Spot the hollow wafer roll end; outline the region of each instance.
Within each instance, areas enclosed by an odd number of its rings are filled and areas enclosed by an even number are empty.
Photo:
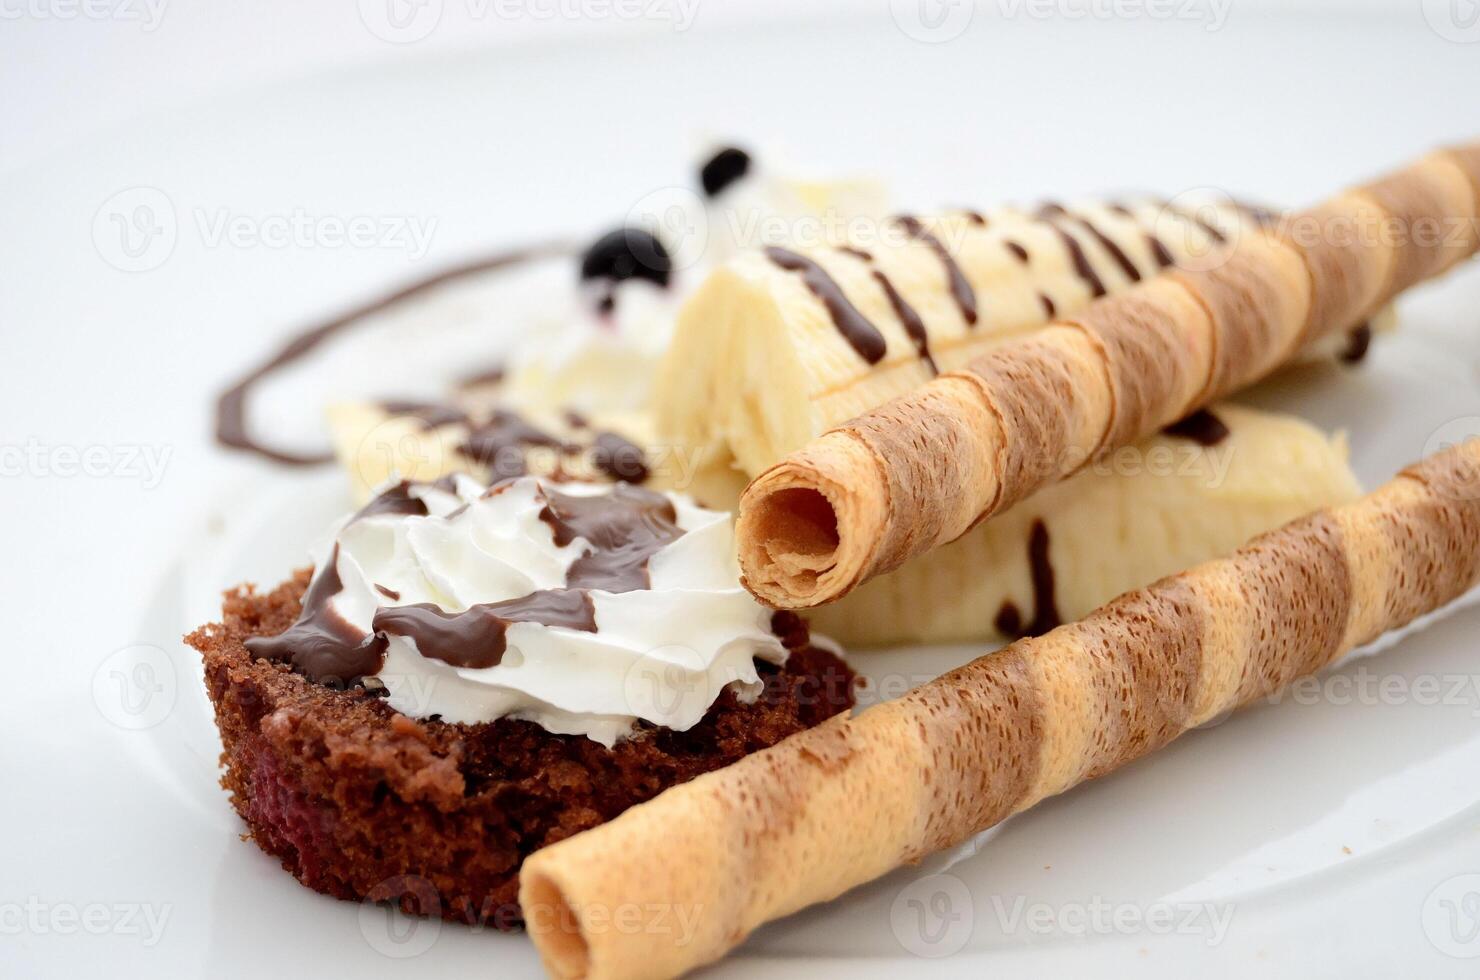
[[[934,546],[948,542],[1044,483],[1072,473],[1103,444],[1114,397],[1104,365],[1105,352],[1099,340],[1072,326],[1054,326],[982,356],[966,370],[950,373],[836,429],[760,474],[742,494],[736,537],[747,587],[765,601],[782,608],[802,608],[822,603]],[[969,489],[959,493],[940,493],[943,483]]]
[[[741,508],[738,521],[748,529],[740,550],[749,573],[744,584],[757,596],[776,605],[808,604],[815,594],[850,590],[879,560],[878,549],[867,544],[883,541],[882,526],[888,511],[887,495],[877,456],[846,434],[835,432],[761,473],[751,484],[762,505]]]

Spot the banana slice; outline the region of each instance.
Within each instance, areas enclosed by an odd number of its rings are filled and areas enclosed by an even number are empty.
[[[654,442],[649,417],[644,413],[609,413],[587,416],[572,412],[518,412],[505,408],[470,408],[452,404],[385,404],[358,402],[333,405],[327,413],[337,460],[347,470],[354,499],[362,504],[380,487],[396,479],[431,481],[452,473],[466,473],[486,482],[527,473],[571,479],[604,481],[618,479],[661,487],[683,478],[682,459],[661,458],[652,448]]]
[[[750,477],[829,429],[979,355],[1173,266],[1190,267],[1217,261],[1222,249],[1269,216],[1225,201],[1050,204],[1033,213],[1010,209],[947,213],[932,219],[897,218],[879,227],[874,240],[812,249],[772,248],[745,253],[714,271],[683,307],[674,339],[661,368],[654,396],[657,430],[663,439],[702,448],[713,466],[734,465]]]
[[[1044,632],[1061,622],[1074,620],[1119,594],[1241,546],[1252,537],[1313,510],[1357,498],[1361,490],[1348,465],[1345,437],[1330,437],[1299,419],[1224,403],[1195,418],[1186,435],[1163,434],[1102,459],[1081,474],[1045,490],[954,541],[860,587],[837,602],[809,612],[813,627],[849,647],[919,643],[970,642]],[[1225,431],[1214,445],[1200,444]]]

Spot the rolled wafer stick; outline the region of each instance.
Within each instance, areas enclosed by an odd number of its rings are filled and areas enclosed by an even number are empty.
[[[1233,554],[1123,595],[1082,620],[980,658],[902,697],[794,736],[785,742],[670,790],[608,823],[533,854],[522,867],[520,900],[546,968],[560,978],[671,977],[719,958],[759,926],[955,844],[1042,799],[1126,764],[1224,712],[1251,703],[1328,664],[1343,653],[1450,601],[1480,582],[1480,440],[1472,440],[1409,468],[1384,487],[1352,504],[1317,512],[1257,539]]]
[[[862,582],[950,540],[1054,480],[1062,479],[1100,452],[1131,444],[1194,410],[1264,377],[1304,349],[1376,310],[1404,288],[1444,271],[1477,250],[1480,146],[1442,152],[1266,229],[1246,232],[1222,262],[1201,271],[1177,270],[1094,304],[1038,335],[994,349],[969,364],[826,433],[758,475],[741,497],[737,537],[745,584],[760,598],[783,609],[814,606],[836,599]]]

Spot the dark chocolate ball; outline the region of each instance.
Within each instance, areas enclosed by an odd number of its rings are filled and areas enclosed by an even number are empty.
[[[654,235],[642,229],[626,227],[608,232],[596,240],[582,255],[580,276],[583,280],[602,279],[617,282],[633,279],[644,279],[663,287],[669,284],[672,272],[672,260],[668,251]]]
[[[751,156],[743,150],[735,147],[727,147],[718,151],[701,167],[700,174],[701,183],[706,195],[710,197],[716,196],[733,183],[745,176],[751,166]]]

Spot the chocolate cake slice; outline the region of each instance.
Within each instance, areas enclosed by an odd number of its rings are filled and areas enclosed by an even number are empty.
[[[226,594],[222,622],[201,627],[185,638],[203,656],[206,686],[224,746],[222,783],[255,842],[309,888],[341,898],[397,902],[407,912],[502,929],[517,928],[523,921],[517,902],[519,866],[532,851],[595,826],[679,783],[776,743],[852,706],[854,675],[837,655],[811,644],[805,625],[790,613],[770,617],[768,632],[782,662],[755,657],[756,685],[725,685],[694,724],[681,730],[637,718],[629,731],[608,745],[588,734],[559,734],[537,721],[507,716],[472,722],[403,713],[375,674],[342,679],[315,676],[264,639],[286,637],[309,620],[303,600],[317,580],[305,569],[268,593],[243,587]],[[354,520],[403,521],[407,515],[384,507]],[[331,563],[336,588],[344,560],[337,542]],[[597,619],[605,603],[622,596],[597,592]]]

